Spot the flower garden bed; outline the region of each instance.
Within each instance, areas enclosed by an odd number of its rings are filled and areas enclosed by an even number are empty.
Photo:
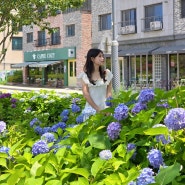
[[[164,185],[170,184],[179,185],[184,184],[185,180],[185,148],[184,144],[185,112],[185,88],[181,87],[169,91],[145,89],[140,92],[124,91],[117,94],[107,100],[108,108],[93,116],[89,111],[89,118],[83,123],[83,117],[82,110],[85,104],[84,98],[78,94],[56,94],[54,91],[50,92],[43,90],[39,92],[23,92],[12,94],[6,93],[0,94],[0,184],[3,185],[30,185],[34,184],[39,185],[104,185],[130,185],[134,184],[141,185],[149,184]]]

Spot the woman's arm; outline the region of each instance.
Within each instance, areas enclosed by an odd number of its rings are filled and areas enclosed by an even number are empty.
[[[111,80],[107,87],[107,91],[106,98],[113,96],[112,95],[112,83]]]
[[[82,79],[82,90],[84,97],[89,104],[97,111],[95,112],[99,112],[100,110],[100,108],[96,105],[91,97],[89,92],[89,88],[87,84],[86,85]]]

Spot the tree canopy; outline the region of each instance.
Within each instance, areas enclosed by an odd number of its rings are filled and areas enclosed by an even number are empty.
[[[48,23],[45,19],[49,16],[56,16],[58,12],[59,11],[63,11],[67,9],[68,8],[73,8],[80,7],[85,0],[12,0],[0,0],[0,30],[2,37],[0,40],[0,61],[1,63],[6,54],[7,48],[7,41],[9,41],[10,42],[13,35],[18,33],[18,32],[22,26],[27,25],[36,25],[43,29],[49,29],[49,27]]]

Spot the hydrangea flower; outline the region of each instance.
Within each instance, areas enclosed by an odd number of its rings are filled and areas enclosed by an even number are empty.
[[[148,159],[150,163],[150,165],[154,167],[154,168],[158,168],[164,164],[163,161],[165,160],[163,160],[161,151],[156,149],[151,149],[153,150],[150,150],[147,156]]]
[[[83,121],[87,120],[91,115],[95,115],[96,114],[96,110],[91,107],[84,107],[86,108],[82,110],[83,117]]]
[[[143,103],[147,103],[154,99],[154,97],[155,95],[153,90],[151,89],[145,89],[141,90],[141,91],[139,95],[139,102]]]
[[[58,128],[61,128],[63,131],[66,127],[66,124],[64,122],[60,122],[56,124],[51,127],[51,132],[57,132]]]
[[[129,185],[136,185],[136,182],[132,181],[127,184]]]
[[[67,116],[62,116],[62,121],[65,122],[70,118]]]
[[[76,113],[81,111],[80,107],[76,104],[72,104],[72,107],[71,108],[73,113]]]
[[[0,133],[4,132],[6,129],[6,123],[4,121],[0,121]]]
[[[66,109],[65,110],[64,109],[60,115],[61,117],[64,116],[68,116],[69,115],[69,111],[70,110]]]
[[[41,124],[39,123],[41,123],[38,118],[34,118],[30,123],[31,128],[32,127],[37,123]]]
[[[9,154],[9,152],[10,148],[3,146],[1,147],[0,148],[0,153],[5,153]]]
[[[163,144],[167,144],[171,142],[170,136],[168,136],[167,140],[166,137],[162,134],[158,135],[156,135],[156,141],[158,142],[162,142]],[[157,124],[153,126],[153,128],[160,127],[167,127],[165,125],[161,124]]]
[[[136,150],[136,145],[132,143],[128,143],[127,145],[127,149],[128,153],[129,151]],[[133,160],[135,158],[137,153],[135,152],[134,151],[132,158]]]
[[[83,122],[84,117],[82,113],[81,115],[79,115],[76,119],[76,121],[78,124]]]
[[[121,129],[121,124],[117,122],[113,122],[109,124],[107,128],[107,132],[110,139],[113,140],[117,139],[119,136]]]
[[[112,152],[109,150],[103,150],[99,153],[99,157],[103,160],[108,160],[112,158]]]
[[[11,93],[2,93],[4,94],[0,94],[0,99],[7,98],[11,98]]]
[[[136,114],[140,112],[141,110],[145,110],[147,108],[146,104],[139,102],[135,104],[135,105],[131,111],[132,113]]]
[[[114,113],[114,118],[119,121],[120,121],[127,118],[128,116],[128,110],[129,110],[127,106],[122,103],[123,104],[120,104],[115,108]]]
[[[170,108],[169,104],[164,100],[160,100],[160,103],[157,104],[157,107]]]
[[[18,100],[14,98],[13,98],[9,101],[13,104],[15,104]]]
[[[155,183],[154,175],[154,171],[153,173],[152,169],[148,168],[144,168],[141,172],[137,179],[137,185],[147,185],[153,183]]]
[[[165,125],[169,128],[167,129],[177,130],[175,131],[182,129],[184,129],[185,127],[185,110],[182,108],[174,108],[170,110],[164,120]]]
[[[44,140],[48,143],[56,141],[55,140],[54,134],[52,133],[47,132],[45,133],[41,136],[41,140]]]
[[[105,104],[106,102],[106,106],[112,107],[113,103],[111,101],[113,98],[111,96],[107,98]]]
[[[49,149],[47,145],[46,141],[42,140],[40,140],[35,143],[34,144],[32,148],[32,154],[35,156],[39,154],[48,153],[49,151]]]
[[[80,98],[73,98],[72,101],[73,105],[74,104],[80,101]]]

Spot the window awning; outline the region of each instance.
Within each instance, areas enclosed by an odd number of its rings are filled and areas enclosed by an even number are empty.
[[[23,62],[21,63],[14,64],[10,67],[15,68],[20,68],[28,66],[28,65],[36,63],[37,62]]]
[[[30,64],[29,67],[37,67],[44,68],[50,65],[52,65],[57,64],[62,62],[60,61],[41,61],[43,62],[33,63],[35,64]]]
[[[132,49],[128,49],[124,50],[125,49],[120,50],[118,54],[120,56],[118,57],[125,56],[129,56],[144,55],[148,55],[152,53],[152,51],[156,49],[157,48],[130,48]]]
[[[155,54],[153,55],[158,54],[166,54],[181,53],[185,53],[185,45],[181,45],[177,46],[178,45],[174,46],[169,46],[161,47],[153,51],[152,50],[152,54]]]

